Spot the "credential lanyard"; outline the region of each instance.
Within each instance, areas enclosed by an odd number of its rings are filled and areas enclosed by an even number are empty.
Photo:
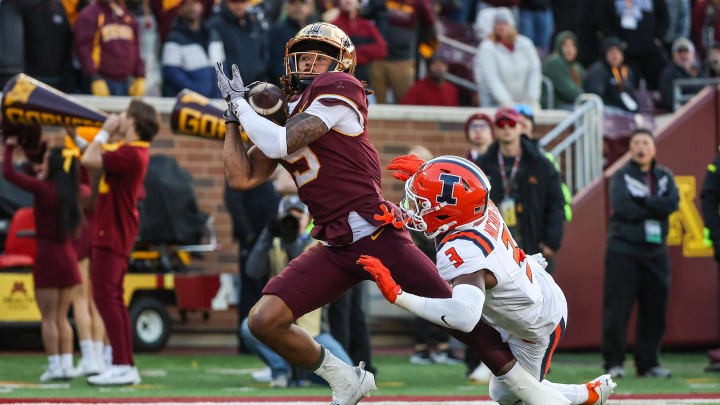
[[[500,169],[501,176],[504,189],[505,197],[507,199],[510,195],[510,190],[517,174],[519,166],[521,155],[516,156],[511,170],[509,182],[505,170],[504,159],[499,149],[498,152],[498,162]]]

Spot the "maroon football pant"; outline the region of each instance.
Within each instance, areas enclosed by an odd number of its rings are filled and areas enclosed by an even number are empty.
[[[124,290],[123,283],[128,264],[128,257],[104,248],[93,247],[91,253],[91,276],[94,301],[103,320],[107,334],[113,349],[113,365],[134,365],[132,349],[132,335],[128,310],[123,300]]]
[[[372,277],[356,261],[362,253],[376,257],[390,270],[394,280],[407,292],[422,296],[434,298],[450,298],[452,294],[449,285],[441,279],[434,264],[414,245],[407,231],[398,230],[390,226],[385,226],[371,236],[366,237],[350,245],[335,247],[315,246],[291,261],[284,271],[270,280],[262,293],[277,296],[283,300],[293,313],[296,319],[309,312],[333,301],[356,284]],[[499,334],[492,327],[480,321],[471,333],[465,333],[455,330],[447,330],[454,336],[472,348],[483,362],[496,374],[513,358],[508,346],[502,342]]]

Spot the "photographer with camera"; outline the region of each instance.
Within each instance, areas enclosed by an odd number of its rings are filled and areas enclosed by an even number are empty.
[[[310,217],[306,205],[301,202],[296,193],[282,198],[279,204],[278,216],[270,220],[259,236],[248,257],[246,264],[246,272],[249,277],[257,279],[267,276],[271,278],[283,271],[289,262],[316,243],[306,231],[310,222]],[[246,317],[241,323],[241,336],[244,344],[253,352],[257,353],[269,367],[271,371],[270,387],[281,388],[290,385],[302,385],[303,375],[293,375],[291,365],[283,358],[253,336],[248,327],[248,321]],[[320,308],[299,318],[295,322],[298,326],[306,330],[314,339],[337,357],[348,364],[352,365],[352,361],[341,344],[328,333],[327,323],[324,318],[324,309]],[[321,383],[325,381],[312,374],[307,374],[311,381]]]

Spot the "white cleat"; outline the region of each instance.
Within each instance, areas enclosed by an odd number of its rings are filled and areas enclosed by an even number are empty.
[[[605,405],[609,397],[613,392],[617,385],[612,379],[610,374],[604,374],[587,383],[587,387],[589,391],[590,399],[591,400],[595,397],[597,399],[593,402],[585,402],[594,405]]]
[[[82,358],[78,363],[76,367],[72,369],[67,371],[68,375],[72,377],[88,376],[97,375],[104,371],[104,364],[100,364],[93,360]]]
[[[377,390],[373,374],[364,369],[365,363],[361,361],[358,367],[347,368],[347,372],[344,372],[331,384],[333,388],[333,395],[331,405],[355,405],[364,397],[369,397],[371,391]]]
[[[469,380],[475,383],[482,384],[489,384],[490,380],[492,379],[493,375],[490,369],[483,363],[474,369],[472,373],[468,375]]]
[[[40,381],[44,383],[50,381],[65,380],[69,378],[59,366],[55,368],[49,368],[39,377]]]
[[[117,386],[124,385],[138,385],[141,381],[137,368],[129,365],[113,365],[105,370],[103,373],[86,378],[89,385],[113,385]]]

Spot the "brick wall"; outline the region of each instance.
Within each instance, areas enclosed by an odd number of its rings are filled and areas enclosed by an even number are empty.
[[[163,154],[173,156],[192,175],[200,209],[214,217],[218,240],[221,245],[220,251],[206,254],[203,260],[194,262],[194,266],[210,272],[237,272],[237,243],[232,240],[232,223],[223,201],[224,171],[221,142],[171,134],[167,115],[173,100],[165,99],[147,99],[163,113],[163,125],[151,148],[151,154]],[[387,165],[393,157],[407,152],[410,146],[420,144],[426,147],[435,155],[447,154],[464,155],[467,148],[463,131],[464,119],[478,109],[384,106],[372,106],[369,120],[370,138],[377,149],[383,166]],[[388,171],[383,171],[383,194],[389,200],[397,202],[402,194],[402,184],[394,179]],[[116,97],[101,99],[90,97],[78,97],[109,112],[128,104],[126,98]],[[568,114],[548,112],[538,118],[538,132],[543,133]],[[64,130],[56,128],[46,128],[45,132],[53,145],[62,142]]]

